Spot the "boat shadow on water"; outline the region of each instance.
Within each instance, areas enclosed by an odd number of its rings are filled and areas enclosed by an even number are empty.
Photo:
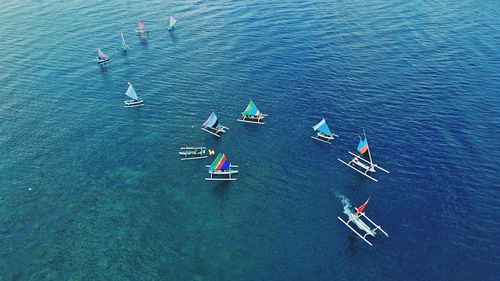
[[[221,199],[226,199],[230,186],[230,181],[218,181],[220,182],[216,182],[215,186],[213,188],[214,194]]]
[[[175,31],[169,31],[168,34],[169,32],[169,37],[174,44],[177,43],[178,39],[178,36]]]
[[[351,233],[349,233],[348,237],[347,235],[348,243],[348,249],[351,254],[357,254],[359,251],[359,240],[355,234]]]
[[[108,64],[104,64],[100,65],[100,71],[102,75],[107,75],[109,71],[110,65]]]

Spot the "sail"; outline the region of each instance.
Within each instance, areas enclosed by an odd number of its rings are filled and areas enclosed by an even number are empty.
[[[219,154],[216,158],[212,163],[209,168],[209,172],[220,171],[226,171],[230,169],[230,163],[227,159],[227,158],[224,153],[219,153]]]
[[[210,172],[215,171],[216,168],[218,164],[224,155],[221,153],[219,153],[215,160],[212,163],[209,168],[209,170]]]
[[[223,155],[218,164],[217,165],[217,166],[215,170],[219,171],[222,170],[223,166],[225,165],[227,161],[227,157],[223,154]]]
[[[369,202],[370,198],[368,198],[365,203],[358,207],[356,212],[355,216],[357,216],[362,212],[363,212]]]
[[[357,148],[357,149],[360,154],[362,154],[366,153],[368,149],[368,145],[366,137],[363,140],[360,136],[359,141]]]
[[[173,16],[170,16],[169,23],[169,28],[170,28],[174,27],[177,21]]]
[[[218,119],[215,113],[213,112],[212,112],[208,119],[203,123],[204,128],[205,127],[219,128],[222,126],[219,123]]]
[[[319,122],[319,123],[314,126],[313,125],[313,129],[329,136],[332,136],[333,134],[327,124],[324,118]]]
[[[144,20],[140,19],[138,21],[138,31],[146,31],[147,28],[145,23]]]
[[[220,170],[223,171],[229,171],[230,169],[230,163],[227,159],[227,157],[222,165],[221,164]]]
[[[251,99],[245,110],[243,113],[244,115],[251,116],[257,116],[261,115],[261,113],[256,106],[252,100]]]
[[[98,47],[97,52],[99,58],[104,60],[108,59],[108,56],[105,54],[104,54]]]
[[[127,46],[127,45],[124,38],[123,32],[121,32],[121,41],[122,39],[121,43],[123,46]]]
[[[212,164],[211,165],[209,169],[210,172],[219,171],[226,171],[230,170],[230,163],[227,158],[225,154],[221,153],[219,153],[219,154]]]
[[[125,94],[126,95],[131,98],[135,100],[138,100],[139,99],[134,88],[130,82],[129,81],[129,86]]]

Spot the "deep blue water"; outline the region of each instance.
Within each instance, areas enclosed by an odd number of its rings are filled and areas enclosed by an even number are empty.
[[[500,261],[500,214],[499,173],[500,5],[498,1],[254,1],[53,1],[1,0],[0,78],[0,280],[498,280]],[[178,161],[177,152],[180,145],[205,145],[226,153],[233,163],[240,165],[239,181],[228,183],[204,182],[207,161]],[[341,195],[357,206],[372,196],[366,212],[390,234],[389,238],[377,237],[372,248],[349,232],[336,218],[342,214]],[[356,146],[357,134],[366,129],[374,159],[391,174],[377,174],[378,184],[365,178],[337,162]],[[264,127],[235,122],[251,97],[269,117]],[[311,139],[312,126],[324,116],[341,137],[330,146]],[[198,128],[213,110],[230,130],[218,140]],[[131,81],[147,105],[132,109],[122,107],[127,81]],[[152,31],[147,41],[141,41],[134,33],[138,17],[144,19]],[[101,70],[94,61],[98,47],[115,59],[108,67]],[[131,49],[126,56],[117,51],[122,30]],[[169,15],[178,17],[177,29],[172,35],[165,31]]]

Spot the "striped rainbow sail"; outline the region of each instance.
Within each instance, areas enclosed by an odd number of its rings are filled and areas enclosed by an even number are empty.
[[[333,136],[333,134],[327,124],[324,118],[319,122],[319,123],[314,126],[313,127],[314,130],[329,136]]]
[[[244,115],[251,116],[260,116],[261,114],[261,113],[256,106],[252,100],[251,99],[245,110],[243,113]]]
[[[220,153],[219,154],[210,166],[209,168],[209,172],[224,171],[229,171],[230,169],[230,163],[225,155],[226,154]]]
[[[215,113],[213,112],[212,112],[208,119],[203,123],[204,128],[205,127],[209,127],[217,129],[221,128],[221,126]]]
[[[98,57],[103,60],[107,60],[108,58],[109,57],[105,54],[98,48],[97,51]]]

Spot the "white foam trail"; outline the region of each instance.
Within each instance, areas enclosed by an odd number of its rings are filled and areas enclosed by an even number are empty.
[[[340,199],[343,205],[343,210],[344,214],[346,214],[349,218],[354,214],[351,210],[352,206],[348,198],[341,194],[336,193],[335,195]]]

